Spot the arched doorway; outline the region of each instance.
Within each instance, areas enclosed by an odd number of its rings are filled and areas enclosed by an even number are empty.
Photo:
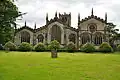
[[[29,32],[25,31],[21,32],[21,43],[24,42],[30,43],[30,36]]]
[[[73,42],[75,45],[76,41],[76,35],[72,33],[72,34],[69,35],[69,42]]]
[[[53,27],[52,25],[51,32],[51,41],[56,40],[60,43],[61,43],[61,30],[59,26],[55,25]]]
[[[42,34],[39,34],[37,38],[38,39],[38,43],[41,42],[43,43],[44,37]]]

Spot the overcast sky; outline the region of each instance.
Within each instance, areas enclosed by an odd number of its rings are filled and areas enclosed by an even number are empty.
[[[36,21],[37,27],[40,27],[45,25],[46,14],[48,11],[49,19],[50,19],[54,17],[56,10],[59,14],[59,12],[62,13],[66,12],[67,13],[71,12],[72,18],[72,26],[75,27],[77,26],[77,16],[79,12],[81,16],[81,18],[84,18],[90,15],[91,15],[91,9],[94,8],[94,15],[98,15],[96,16],[103,18],[104,20],[105,12],[109,13],[108,14],[108,22],[112,22],[118,26],[116,27],[120,29],[120,0],[17,0],[17,2],[15,2],[19,8],[19,11],[23,12],[27,12],[27,14],[23,16],[22,20],[21,21],[17,21],[20,26],[23,26],[26,19],[27,23],[27,25],[33,28]]]

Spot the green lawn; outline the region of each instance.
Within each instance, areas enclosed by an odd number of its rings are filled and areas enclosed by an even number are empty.
[[[98,53],[94,54],[76,53],[73,54],[69,53],[59,53],[59,57],[56,59],[54,59],[50,58],[50,53],[48,52],[43,52],[39,53],[35,52],[12,52],[6,53],[1,51],[0,54],[0,80],[120,80],[120,54],[117,53],[113,54],[102,54]]]

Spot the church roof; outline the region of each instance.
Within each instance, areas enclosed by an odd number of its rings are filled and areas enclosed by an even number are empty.
[[[105,19],[103,19],[95,15],[94,14],[93,8],[92,7],[91,16],[86,17],[80,21],[80,13],[78,16],[78,20],[79,18],[78,23],[78,24],[82,23],[91,19],[95,19],[103,23],[107,24],[107,13],[105,13]]]
[[[69,29],[73,31],[75,31],[79,30],[73,27],[68,26],[70,27],[66,27],[64,28]]]
[[[24,29],[31,30],[29,31],[34,32],[34,29],[29,27],[30,26],[24,26],[22,27],[17,29],[14,31],[18,32]]]
[[[37,32],[46,28],[48,27],[46,25],[41,27],[33,30],[35,30],[35,32]]]

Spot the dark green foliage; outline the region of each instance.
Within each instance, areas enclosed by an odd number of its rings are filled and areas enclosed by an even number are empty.
[[[45,45],[44,44],[40,42],[41,43],[39,43],[34,46],[34,50],[38,52],[43,51],[45,51]]]
[[[120,45],[117,46],[117,51],[119,51],[120,53]]]
[[[68,53],[69,52],[75,52],[76,48],[74,43],[73,42],[69,42],[67,46]]]
[[[26,42],[24,42],[20,44],[18,48],[19,51],[32,51],[32,45]]]
[[[81,51],[84,52],[88,53],[95,52],[96,49],[95,49],[94,45],[90,43],[88,43],[84,44],[81,48]]]
[[[109,52],[113,52],[113,50],[111,46],[106,42],[104,42],[99,46],[98,51],[102,52],[106,52],[104,53]]]
[[[60,49],[60,43],[56,40],[52,41],[51,42],[48,46],[49,49],[52,50],[56,50]]]
[[[13,43],[9,41],[10,42],[8,42],[4,45],[4,49],[7,50],[13,51],[17,50],[17,46]]]
[[[17,18],[22,15],[20,11],[19,13],[17,6],[11,1],[13,0],[0,0],[0,36],[1,40],[0,38],[0,44],[4,44],[9,41],[15,39],[13,38],[14,36],[14,31],[15,33],[14,29],[16,28],[16,22],[15,24],[16,18]]]

